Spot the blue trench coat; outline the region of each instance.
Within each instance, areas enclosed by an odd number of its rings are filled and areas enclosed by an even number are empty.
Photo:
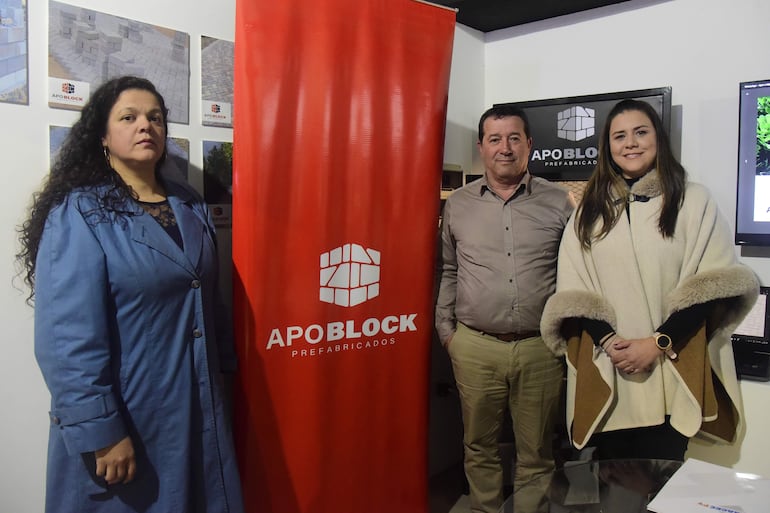
[[[183,251],[154,219],[133,203],[127,207],[138,215],[123,216],[98,208],[94,194],[77,190],[49,214],[36,261],[35,354],[52,397],[47,474],[46,513],[128,512],[197,513],[241,513],[243,509],[239,478],[232,440],[223,402],[223,371],[233,371],[236,364],[228,324],[218,324],[217,259],[213,224],[204,202],[186,185],[166,182],[166,191],[183,239]],[[109,486],[95,474],[94,451],[121,440],[130,435],[138,462],[134,482]]]

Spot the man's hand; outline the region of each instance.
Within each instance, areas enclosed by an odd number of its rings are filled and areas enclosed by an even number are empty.
[[[127,436],[115,444],[96,451],[95,450],[96,471],[96,475],[104,478],[107,483],[111,485],[121,483],[128,483],[134,479],[136,471],[136,465],[134,449],[130,437]]]

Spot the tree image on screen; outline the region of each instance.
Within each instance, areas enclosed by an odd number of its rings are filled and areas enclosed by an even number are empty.
[[[757,175],[770,175],[770,97],[766,96],[757,98],[757,117],[756,172]]]

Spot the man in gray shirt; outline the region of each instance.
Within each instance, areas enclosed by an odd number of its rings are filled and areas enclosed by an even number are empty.
[[[502,505],[502,471],[498,445],[506,406],[510,410],[516,446],[515,491],[531,480],[554,470],[553,437],[559,409],[564,371],[563,361],[546,348],[538,331],[544,304],[555,289],[557,255],[563,229],[576,204],[566,189],[529,174],[528,163],[532,142],[527,118],[522,110],[509,105],[488,109],[480,118],[478,146],[485,170],[484,176],[456,191],[447,199],[442,218],[442,272],[436,308],[436,326],[440,340],[450,355],[461,401],[464,430],[465,470],[470,489],[471,512],[496,513]],[[514,509],[523,513],[547,511],[543,488],[530,485],[515,494]]]

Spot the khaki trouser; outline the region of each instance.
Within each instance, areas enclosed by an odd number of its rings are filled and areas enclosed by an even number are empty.
[[[502,485],[502,470],[498,444],[506,405],[511,413],[516,449],[516,463],[514,477],[514,512],[535,513],[548,510],[544,488],[525,484],[537,478],[551,473],[554,468],[553,441],[564,377],[563,359],[555,357],[544,344],[540,336],[512,342],[504,342],[466,327],[460,322],[448,348],[461,401],[464,430],[465,470],[469,482],[471,512],[496,513],[503,504]],[[541,479],[546,487],[549,479]]]

